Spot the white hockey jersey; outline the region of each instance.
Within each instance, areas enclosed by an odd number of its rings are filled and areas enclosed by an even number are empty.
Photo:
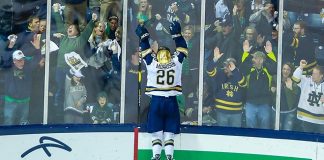
[[[299,85],[301,89],[301,93],[298,105],[297,112],[297,117],[298,119],[312,123],[319,124],[324,124],[324,103],[320,101],[320,100],[323,95],[324,91],[324,84],[323,82],[317,85],[312,79],[310,75],[309,77],[302,75],[302,70],[299,68],[297,68],[293,75],[293,79],[297,82],[299,82],[298,86]]]
[[[182,68],[182,64],[179,60],[177,54],[174,54],[170,62],[166,64],[161,64],[157,61],[156,57],[152,54],[153,59],[151,63],[147,65],[146,61],[145,61],[148,73],[147,74],[147,84],[145,94],[149,95],[162,96],[168,97],[169,96],[174,96],[182,94],[181,80]]]

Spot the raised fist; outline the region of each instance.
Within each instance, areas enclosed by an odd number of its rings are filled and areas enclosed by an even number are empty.
[[[174,36],[182,34],[181,33],[181,27],[179,22],[175,21],[174,20],[171,24],[170,22],[170,28],[169,26],[170,32],[171,34],[174,39]]]
[[[302,69],[304,69],[306,67],[307,63],[307,61],[305,60],[301,60],[300,62],[300,66],[298,66]]]
[[[142,40],[148,39],[150,35],[149,34],[147,30],[144,26],[140,25],[138,25],[135,32],[136,32],[136,35]]]
[[[95,21],[97,20],[98,16],[96,13],[92,13],[92,20]]]

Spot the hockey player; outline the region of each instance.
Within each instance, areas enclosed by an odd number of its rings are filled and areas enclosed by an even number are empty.
[[[145,27],[139,24],[135,32],[140,39],[140,55],[143,59],[146,65],[147,71],[147,85],[145,93],[151,97],[150,109],[148,115],[148,121],[147,126],[148,132],[152,134],[152,147],[153,155],[152,160],[160,160],[162,147],[163,143],[167,160],[173,160],[174,146],[174,136],[180,132],[180,116],[176,96],[182,94],[181,82],[182,62],[187,56],[188,52],[186,43],[181,34],[181,28],[179,23],[174,21],[170,25],[170,32],[176,44],[176,50],[173,55],[167,47],[159,47],[157,53],[154,53],[150,47],[149,40],[150,35]]]
[[[324,84],[323,80],[324,74],[324,69],[322,66],[318,66],[314,67],[313,71],[311,76],[302,75],[303,71],[307,65],[306,60],[301,60],[300,65],[295,71],[293,75],[293,80],[297,82],[299,87],[301,88],[301,94],[299,100],[297,111],[297,117],[300,121],[301,129],[306,132],[311,132],[324,133],[324,95],[323,97],[324,89]]]

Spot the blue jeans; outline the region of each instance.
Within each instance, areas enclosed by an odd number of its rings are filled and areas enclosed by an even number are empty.
[[[22,103],[10,102],[5,101],[4,106],[4,125],[21,125],[28,124],[29,108],[29,102]]]
[[[65,82],[66,76],[69,70],[65,68],[57,68],[56,71],[55,79],[56,83],[56,88],[57,88],[54,99],[54,106],[61,106],[62,110],[63,108],[64,100],[65,86]]]
[[[242,114],[242,113],[231,114],[223,112],[217,111],[217,123],[219,126],[234,127],[241,127],[242,121],[241,122]]]
[[[249,128],[257,128],[266,129],[270,129],[271,109],[270,105],[266,104],[262,104],[258,105],[249,103],[247,102],[245,107],[246,113],[246,126]]]
[[[296,120],[296,113],[297,115],[296,111],[291,111],[293,112],[284,113],[280,113],[280,129],[283,130],[289,130],[289,131],[293,130]],[[272,109],[273,119],[274,124],[275,124],[275,120],[276,112],[277,111],[273,110]]]

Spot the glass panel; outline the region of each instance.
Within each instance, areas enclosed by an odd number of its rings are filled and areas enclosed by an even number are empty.
[[[278,32],[276,30],[277,23],[277,11],[275,11],[276,6],[273,3],[260,0],[250,1],[238,0],[234,1],[222,0],[217,1],[208,2],[206,6],[206,15],[205,50],[205,62],[204,66],[206,71],[204,79],[203,124],[208,125],[214,125],[236,127],[261,128],[269,129],[273,127],[271,106],[274,104],[271,90],[272,78],[276,73],[277,37],[273,35]]]
[[[120,74],[121,36],[122,30],[121,26],[122,18],[122,1],[103,1],[95,3],[96,2],[91,0],[87,9],[87,1],[84,0],[77,3],[69,3],[70,1],[61,4],[57,3],[53,4],[52,20],[51,40],[58,45],[59,49],[58,51],[51,53],[50,84],[50,92],[52,93],[49,98],[49,123],[92,123],[96,124],[113,123],[119,123],[120,97]],[[102,21],[92,21],[96,19]]]
[[[0,44],[1,48],[0,55],[0,125],[15,125],[38,124],[42,123],[43,114],[44,62],[44,56],[40,49],[44,45],[45,33],[40,27],[46,22],[46,1],[39,0],[35,1],[14,2],[6,0],[1,2],[0,15],[0,38],[1,36]]]
[[[286,0],[284,4],[284,22],[290,22],[284,25],[283,44],[283,80],[288,74],[287,69],[292,68],[285,64],[289,62],[297,69],[296,70],[292,69],[294,81],[292,85],[286,82],[285,92],[281,92],[287,98],[282,98],[281,107],[281,129],[290,130],[295,130],[307,132],[313,132],[324,133],[323,118],[324,113],[322,109],[323,105],[322,97],[323,93],[323,69],[324,63],[323,59],[324,33],[324,21],[323,17],[324,11],[324,2],[319,0],[310,0],[312,1],[302,0],[294,1],[290,0]],[[292,88],[292,92],[288,92],[288,88]],[[301,62],[306,63],[301,65]],[[298,85],[301,91],[299,91]]]
[[[136,16],[139,5],[138,6],[139,0],[136,5],[133,1],[128,1],[128,9],[127,35],[126,70],[126,75],[125,98],[125,112],[124,116],[125,120],[124,123],[136,123],[145,121],[147,112],[148,112],[149,98],[144,94],[145,90],[146,82],[146,76],[147,72],[144,64],[139,64],[139,54],[138,49],[139,41],[134,31],[135,31],[137,24],[137,18]],[[149,5],[147,1],[142,2],[142,8],[148,12],[142,14],[143,18],[149,19],[148,14],[152,15],[148,10]],[[139,113],[142,116],[138,116]]]
[[[149,97],[144,94],[147,78],[146,79],[147,70],[144,65],[141,67],[142,71],[142,80],[140,86],[138,83],[138,52],[137,54],[139,40],[134,32],[138,23],[139,22],[143,23],[150,33],[150,43],[154,52],[157,52],[159,46],[166,46],[173,52],[175,48],[174,42],[169,32],[169,26],[171,21],[176,20],[180,21],[182,29],[182,33],[186,40],[189,50],[189,58],[183,62],[182,75],[182,82],[183,96],[177,96],[178,104],[180,108],[181,116],[181,122],[188,124],[197,124],[198,94],[197,96],[198,80],[199,54],[199,44],[200,2],[192,0],[178,1],[176,3],[167,1],[153,0],[149,1],[145,0],[135,1],[130,0],[128,6],[128,29],[127,50],[126,93],[138,93],[139,85],[141,89],[140,118],[141,122],[145,122],[145,121],[149,106]],[[138,95],[130,94],[126,94],[125,123],[137,122],[138,100]]]
[[[198,99],[199,73],[200,51],[200,30],[201,26],[200,22],[201,16],[201,1],[187,0],[185,1],[178,1],[179,9],[176,14],[181,18],[181,14],[187,15],[181,19],[182,23],[182,34],[187,44],[189,54],[187,58],[183,63],[182,70],[182,81],[183,95],[178,97],[178,102],[180,109],[183,107],[183,112],[180,110],[182,114],[181,120],[182,124],[198,125]],[[167,14],[172,15],[172,12]],[[187,17],[190,19],[187,22]]]

